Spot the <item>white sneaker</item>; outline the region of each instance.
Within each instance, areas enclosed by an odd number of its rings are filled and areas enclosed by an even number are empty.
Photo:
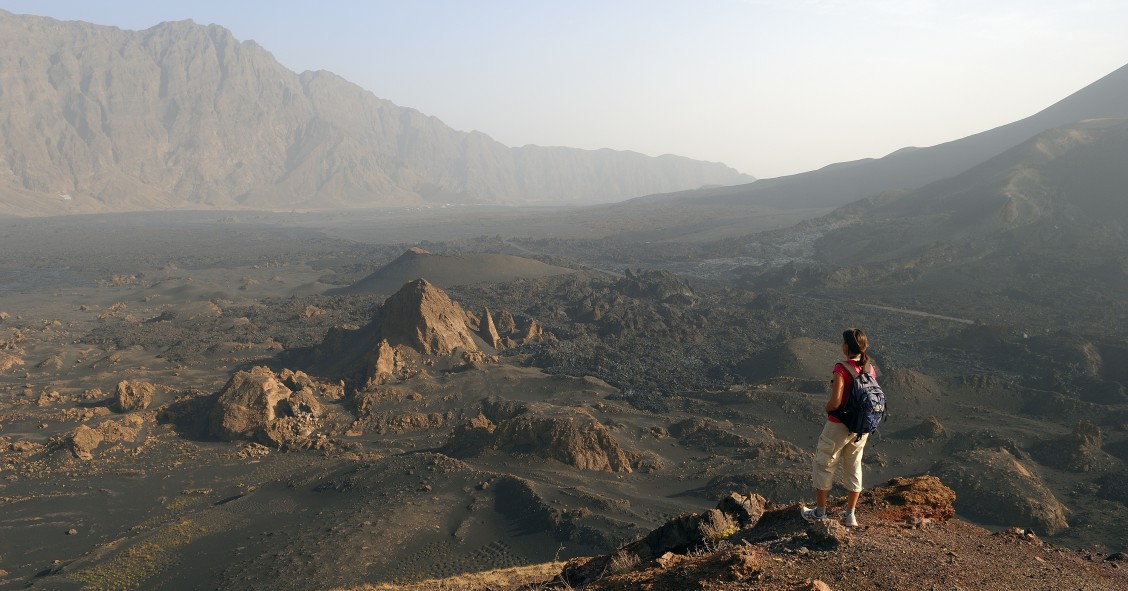
[[[855,512],[851,511],[847,512],[843,512],[842,522],[845,527],[858,527],[858,522],[856,518]]]
[[[817,510],[817,507],[813,507],[809,508],[801,506],[801,514],[804,519],[809,522],[814,522],[820,519],[824,519],[826,516],[825,514],[821,517],[816,514]]]

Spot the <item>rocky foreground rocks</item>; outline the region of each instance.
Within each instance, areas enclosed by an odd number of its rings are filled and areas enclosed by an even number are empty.
[[[1121,555],[1095,557],[1045,544],[1032,532],[1014,527],[994,534],[958,520],[950,520],[955,493],[932,475],[894,479],[867,492],[858,508],[861,527],[848,530],[834,517],[809,523],[801,517],[799,505],[778,506],[757,495],[729,494],[708,512],[675,516],[643,538],[604,555],[570,560],[553,580],[518,587],[521,591],[578,589],[601,591],[710,589],[716,591],[822,591],[876,589],[957,589],[1004,590],[1019,589],[1104,591],[1127,588],[1128,573],[1120,568]]]

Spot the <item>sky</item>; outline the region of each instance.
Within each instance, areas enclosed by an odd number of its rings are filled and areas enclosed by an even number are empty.
[[[189,19],[230,29],[239,40],[254,40],[292,71],[329,70],[392,102],[437,117],[456,130],[478,130],[505,144],[631,150],[650,155],[672,154],[723,163],[760,178],[789,175],[839,162],[883,156],[906,146],[929,146],[971,135],[1033,114],[1128,63],[1128,2],[1120,0],[523,0],[272,1],[0,0],[1,10],[140,30],[165,21]]]

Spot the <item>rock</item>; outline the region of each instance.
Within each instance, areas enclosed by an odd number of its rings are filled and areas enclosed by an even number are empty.
[[[625,275],[616,285],[617,290],[629,296],[651,299],[666,303],[674,303],[690,305],[700,300],[693,289],[671,272],[663,270],[645,270],[633,271],[627,269]]]
[[[956,499],[956,492],[943,484],[939,478],[929,475],[913,477],[897,477],[890,480],[883,485],[872,488],[864,494],[865,501],[879,507],[878,514],[884,518],[895,521],[928,519],[940,522],[950,519],[955,513],[954,503]]]
[[[738,531],[740,527],[737,521],[733,517],[717,508],[713,508],[708,510],[702,514],[698,527],[703,541],[715,542],[726,539]]]
[[[376,349],[375,361],[373,366],[370,371],[370,377],[368,383],[371,385],[377,385],[385,383],[397,373],[396,351],[386,339],[380,341]]]
[[[535,319],[529,319],[522,336],[522,341],[526,343],[533,343],[540,342],[544,339],[543,330]]]
[[[144,420],[141,416],[135,415],[128,415],[119,421],[109,420],[104,421],[97,426],[98,432],[102,434],[104,442],[111,443],[119,441],[132,442],[136,441],[138,435],[144,425]]]
[[[58,355],[53,355],[43,360],[36,365],[36,368],[51,371],[60,371],[64,365],[62,360]]]
[[[23,440],[11,442],[8,447],[11,451],[19,453],[37,452],[43,449],[44,445],[39,443]]]
[[[1090,421],[1082,420],[1075,424],[1071,433],[1063,437],[1046,440],[1033,447],[1032,453],[1038,461],[1055,468],[1077,472],[1101,472],[1112,466],[1115,462],[1111,456],[1102,450],[1102,435],[1099,427]]]
[[[225,386],[216,400],[210,415],[210,432],[223,440],[247,440],[284,447],[308,447],[312,444],[322,410],[317,399],[308,388],[294,393],[266,367],[256,367],[248,371],[237,372]]]
[[[503,343],[496,327],[491,313],[488,307],[486,307],[484,313],[483,319],[480,324],[479,332],[479,336],[495,349],[503,348]]]
[[[117,409],[121,412],[129,412],[146,409],[150,404],[156,389],[154,385],[150,383],[142,381],[136,381],[132,382],[125,380],[118,383],[115,394],[115,404]]]
[[[934,415],[925,421],[917,425],[895,433],[896,437],[900,438],[918,440],[933,440],[946,438],[947,434],[944,427]]]
[[[279,379],[289,388],[294,391],[302,390],[307,388],[313,390],[317,388],[316,382],[307,374],[301,371],[296,371],[284,368],[279,374]]]
[[[955,506],[958,512],[972,518],[999,525],[1016,525],[1033,528],[1048,535],[1058,534],[1069,527],[1065,517],[1066,510],[1037,474],[1005,448],[975,449],[958,454],[951,459],[940,463],[933,472],[956,492],[958,500]]]
[[[540,408],[497,421],[491,431],[489,419],[483,416],[455,429],[443,451],[457,457],[471,457],[488,448],[514,453],[524,453],[557,460],[583,470],[615,472],[632,472],[631,459],[602,424],[589,414],[575,409]]]
[[[24,364],[24,360],[16,355],[6,352],[0,351],[0,373],[8,370],[15,366]]]
[[[516,321],[512,314],[508,311],[503,309],[498,314],[495,324],[497,332],[501,335],[510,335],[516,331]]]
[[[71,536],[77,535],[78,534],[78,530],[74,528],[71,528],[66,531],[66,535]]]
[[[103,437],[100,432],[85,425],[79,425],[67,438],[67,446],[71,452],[76,458],[89,461],[93,459],[93,451],[103,442]]]
[[[814,579],[816,580],[807,579],[793,588],[793,591],[833,591],[829,585],[821,580]]]
[[[422,278],[408,283],[381,305],[379,314],[381,335],[392,344],[403,344],[429,355],[447,355],[460,348],[470,351],[479,350],[467,325],[463,309],[444,292]]]
[[[752,527],[758,522],[769,502],[763,497],[757,494],[746,496],[734,492],[718,501],[717,509],[729,515],[742,527]]]
[[[454,428],[445,447],[443,448],[444,452],[455,457],[473,457],[479,455],[484,450],[493,446],[495,441],[494,433],[497,427],[486,417],[480,413],[467,422]]]
[[[824,549],[834,549],[847,544],[851,541],[849,531],[842,523],[835,519],[818,519],[808,526],[809,537],[812,543],[817,547]]]

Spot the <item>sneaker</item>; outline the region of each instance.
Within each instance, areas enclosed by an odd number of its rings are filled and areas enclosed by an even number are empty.
[[[817,515],[818,507],[812,507],[809,508],[805,507],[801,507],[801,514],[804,519],[809,522],[814,522],[818,520],[826,517],[825,513],[821,516]]]
[[[842,522],[845,527],[858,527],[858,522],[856,518],[855,512],[851,511],[847,512],[843,512]]]

